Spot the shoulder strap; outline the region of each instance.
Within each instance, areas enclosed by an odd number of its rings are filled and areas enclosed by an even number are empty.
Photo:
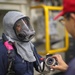
[[[13,56],[14,52],[14,49],[12,45],[8,40],[4,33],[2,35],[2,40],[4,45],[7,49],[8,55],[8,63],[9,63],[8,67],[8,71],[7,75],[11,75],[9,74],[13,72],[12,69],[13,60],[14,56],[13,58],[14,54]]]

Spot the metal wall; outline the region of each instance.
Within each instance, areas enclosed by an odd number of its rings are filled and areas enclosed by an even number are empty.
[[[29,15],[30,13],[30,9],[29,11],[30,5],[30,0],[0,0],[0,38],[3,31],[3,27],[2,22],[4,16],[8,11],[12,10],[16,10],[20,11],[26,15]]]

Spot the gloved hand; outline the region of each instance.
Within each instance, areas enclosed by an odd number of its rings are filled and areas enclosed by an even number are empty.
[[[41,74],[46,74],[50,72],[50,68],[45,65],[45,61],[44,61],[40,63],[41,71],[40,69],[41,73],[40,71]]]
[[[50,72],[50,68],[46,66],[45,62],[45,58],[41,58],[40,60],[41,60],[40,66],[38,66],[39,72],[42,74],[46,74]]]

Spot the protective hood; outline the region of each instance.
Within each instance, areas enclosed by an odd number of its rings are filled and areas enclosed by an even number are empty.
[[[17,50],[17,52],[23,59],[27,61],[32,62],[36,61],[36,59],[34,55],[32,49],[33,51],[34,47],[33,45],[30,41],[28,42],[23,42],[19,41],[19,40],[16,35],[13,27],[14,27],[15,23],[20,19],[26,17],[28,16],[26,16],[20,12],[16,11],[10,11],[4,16],[3,20],[4,32],[9,41],[16,42],[14,43]]]
[[[10,11],[4,16],[3,21],[4,33],[12,39],[14,39],[18,40],[13,29],[13,27],[16,21],[24,17],[28,17],[26,16],[20,12],[12,11]],[[13,15],[14,15],[14,16],[13,17]]]

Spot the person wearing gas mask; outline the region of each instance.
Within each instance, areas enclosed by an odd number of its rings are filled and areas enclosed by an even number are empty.
[[[33,37],[35,33],[35,32],[29,21],[29,17],[25,16],[25,15],[18,11],[10,11],[7,13],[6,14],[3,19],[4,35],[1,37],[3,38],[1,42],[0,40],[0,75],[7,75],[5,74],[9,75],[8,72],[12,68],[13,68],[13,70],[15,73],[15,75],[34,75],[34,72],[33,67],[39,72],[45,71],[44,70],[44,63],[42,63],[43,61],[41,58],[42,58],[39,54],[38,55],[34,46],[31,41],[31,40]],[[11,61],[11,58],[13,62],[12,63],[11,62],[9,66],[8,62],[10,58]],[[45,69],[48,70],[49,72],[49,69]],[[5,41],[9,40],[8,41],[8,42]],[[41,62],[42,64],[41,66]],[[11,67],[10,69],[10,67],[10,65]],[[9,68],[9,70],[7,69]],[[15,50],[12,50],[13,49]]]

